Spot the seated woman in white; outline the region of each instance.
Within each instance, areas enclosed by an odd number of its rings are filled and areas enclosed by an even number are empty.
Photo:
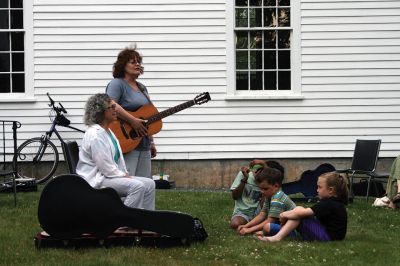
[[[144,177],[130,176],[126,169],[125,163],[119,142],[113,133],[109,128],[110,123],[117,120],[116,105],[108,95],[99,93],[89,98],[86,104],[85,109],[84,122],[88,127],[83,138],[79,154],[79,160],[76,171],[80,175],[94,188],[109,187],[115,189],[121,197],[125,197],[124,204],[129,207],[136,208],[141,208],[151,210],[155,210],[155,184],[153,180]]]

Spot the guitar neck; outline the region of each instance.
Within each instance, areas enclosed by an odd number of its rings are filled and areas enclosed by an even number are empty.
[[[152,116],[147,120],[147,124],[150,124],[156,121],[161,120],[166,117],[171,115],[195,105],[195,101],[193,100],[191,100],[181,104],[174,107],[172,107],[156,114]]]

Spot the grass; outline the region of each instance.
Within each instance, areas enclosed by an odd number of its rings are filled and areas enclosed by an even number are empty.
[[[178,247],[161,249],[157,248],[122,247],[110,248],[66,249],[35,249],[33,239],[35,234],[41,230],[37,220],[37,209],[40,192],[18,193],[18,207],[13,207],[13,195],[0,193],[0,265],[400,265],[399,245],[400,227],[400,212],[391,210],[371,207],[371,203],[366,203],[364,199],[356,199],[354,203],[348,206],[348,214],[349,218],[348,231],[345,241],[325,243],[313,243],[288,240],[272,245],[263,243],[254,239],[250,236],[241,237],[231,230],[228,225],[233,205],[230,194],[226,192],[189,192],[173,190],[157,191],[157,209],[179,210],[200,218],[203,222],[210,237],[203,243],[197,243],[187,247]]]

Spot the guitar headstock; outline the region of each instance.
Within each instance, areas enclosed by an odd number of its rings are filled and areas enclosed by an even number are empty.
[[[203,92],[205,93],[202,93],[196,96],[194,99],[195,104],[200,105],[207,102],[211,100],[211,98],[208,92]]]

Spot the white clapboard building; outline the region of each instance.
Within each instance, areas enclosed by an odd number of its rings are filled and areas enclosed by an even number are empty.
[[[104,91],[107,84],[112,78],[112,66],[119,51],[132,44],[136,44],[144,59],[145,74],[139,80],[147,86],[155,106],[161,111],[192,99],[201,92],[209,92],[213,100],[200,106],[195,106],[165,118],[162,131],[155,136],[159,159],[172,160],[274,158],[351,158],[356,138],[382,139],[380,157],[396,157],[400,151],[400,0],[204,0],[0,0],[0,119],[14,119],[23,123],[19,133],[19,142],[41,134],[50,127],[47,91],[68,110],[68,117],[76,127],[84,128],[82,121],[84,103],[89,96]],[[81,140],[82,134],[60,128],[65,139]]]

